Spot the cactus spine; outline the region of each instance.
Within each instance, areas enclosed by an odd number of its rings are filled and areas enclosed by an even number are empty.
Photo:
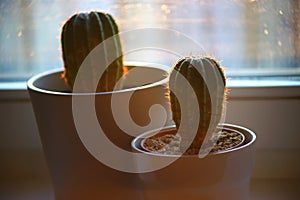
[[[67,20],[62,29],[61,41],[63,58],[65,70],[62,75],[68,87],[72,90],[73,88],[74,82],[80,66],[89,53],[99,44],[111,36],[118,34],[118,27],[112,16],[108,14],[100,12],[92,12],[88,13],[79,13],[74,15]],[[124,74],[122,51],[120,39],[118,35],[114,38],[114,43],[109,52],[104,48],[105,55],[98,55],[102,58],[105,59],[108,55],[117,58],[114,62],[110,64],[103,74],[98,84],[97,91],[98,92],[112,91],[117,81]],[[98,80],[94,77],[95,71],[104,66],[100,66],[96,64],[90,66],[89,73],[85,80],[80,80],[84,88],[88,89],[91,81]]]
[[[190,146],[183,148],[187,153],[196,150],[198,152],[207,134],[213,134],[211,133],[207,133],[210,123],[215,129],[221,119],[223,108],[223,104],[226,94],[225,84],[226,80],[223,70],[217,61],[210,57],[186,57],[179,60],[175,65],[170,75],[170,84],[174,85],[172,90],[176,90],[176,94],[184,97],[184,102],[179,102],[174,93],[170,90],[170,99],[173,119],[177,128],[180,126],[181,120],[181,112],[180,103],[188,104],[185,107],[188,114],[188,123],[198,123],[197,133]],[[189,99],[191,95],[186,94],[186,88],[177,82],[176,82],[178,73],[180,73],[192,87],[196,95],[200,113],[200,118],[199,122],[195,122],[191,112],[195,109],[188,105]],[[212,99],[215,99],[216,112],[212,116]],[[185,135],[181,135],[183,145],[185,141]],[[210,90],[209,89],[207,84],[210,84]],[[212,93],[208,92],[212,91]]]

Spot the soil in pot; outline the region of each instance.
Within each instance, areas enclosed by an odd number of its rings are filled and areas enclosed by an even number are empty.
[[[182,155],[180,154],[189,155],[197,155],[200,151],[197,149],[189,149],[185,152],[181,152],[180,147],[181,140],[181,136],[178,134],[176,129],[169,129],[144,139],[141,144],[143,149],[149,152],[161,154],[172,155]],[[223,128],[219,133],[216,140],[210,140],[204,144],[203,148],[205,152],[210,150],[210,154],[232,149],[241,145],[242,145],[245,139],[244,135],[239,132],[238,131],[226,128]]]

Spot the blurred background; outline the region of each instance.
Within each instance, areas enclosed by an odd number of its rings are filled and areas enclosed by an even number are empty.
[[[111,0],[107,1],[99,0],[84,1],[78,0],[1,0],[0,5],[0,81],[23,81],[34,74],[52,68],[58,68],[63,66],[61,52],[60,40],[61,28],[64,22],[72,15],[77,12],[96,10],[110,13],[115,17],[121,32],[142,28],[154,27],[174,30],[184,34],[203,46],[204,53],[216,56],[227,69],[227,73],[233,78],[240,77],[277,76],[287,75],[291,77],[300,74],[300,4],[298,0],[213,0],[209,1],[199,0]],[[200,52],[189,52],[194,55]],[[145,59],[139,55],[139,59]],[[162,64],[165,60],[159,60]],[[182,43],[182,48],[186,47]]]

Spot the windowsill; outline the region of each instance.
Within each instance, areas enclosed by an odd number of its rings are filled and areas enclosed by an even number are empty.
[[[264,180],[252,180],[250,186],[249,200],[285,200],[283,199],[295,200],[299,198],[299,194],[298,189],[300,186],[299,180],[278,180],[270,179]],[[11,183],[6,185],[2,188],[0,196],[1,199],[12,200],[24,199],[25,200],[54,200],[53,190],[49,182],[45,183],[26,182],[24,183],[19,182],[17,183]]]
[[[227,87],[230,89],[229,98],[289,98],[296,98],[300,97],[300,81],[282,80],[277,81],[275,80],[246,80],[228,80]],[[0,100],[29,100],[29,96],[27,90],[26,82],[2,82],[0,85]]]
[[[282,80],[248,80],[244,79],[242,80],[228,80],[228,87],[231,88],[241,88],[265,87],[285,87],[300,86],[300,81]],[[26,90],[26,82],[0,82],[0,90]]]
[[[228,87],[231,88],[253,88],[258,87],[260,88],[265,87],[263,88],[270,87],[291,87],[300,86],[300,81],[281,80],[229,80],[228,83]]]
[[[1,91],[6,90],[26,90],[26,82],[1,82],[0,85],[0,89]]]

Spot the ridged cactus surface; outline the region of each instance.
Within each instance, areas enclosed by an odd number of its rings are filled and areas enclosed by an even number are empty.
[[[118,34],[118,27],[114,19],[110,14],[99,12],[91,12],[89,13],[79,13],[74,15],[67,20],[62,29],[61,41],[63,58],[65,70],[62,76],[65,80],[66,83],[71,90],[73,89],[74,82],[79,68],[86,57],[96,46],[111,36]],[[97,59],[107,59],[108,56],[119,58],[109,65],[100,80],[97,88],[97,92],[112,91],[117,81],[123,74],[123,65],[122,50],[120,39],[118,35],[114,38],[113,43],[106,51],[106,47],[104,44],[104,55],[97,56]],[[95,76],[95,71],[106,66],[101,66],[96,62],[89,66],[88,73],[80,83],[84,89],[89,90],[91,83],[99,78]]]
[[[177,128],[180,126],[181,120],[181,107],[185,108],[187,113],[188,121],[187,127],[192,126],[192,124],[198,123],[197,133],[192,143],[188,148],[183,146],[187,151],[196,149],[199,150],[207,134],[213,134],[207,132],[210,123],[212,127],[216,127],[221,119],[223,108],[223,102],[226,96],[225,81],[225,76],[219,63],[211,57],[186,57],[179,60],[174,66],[170,76],[170,84],[172,84],[173,90],[176,90],[176,94],[182,96],[184,100],[180,102],[173,92],[170,90],[170,97],[173,119]],[[200,118],[198,122],[195,119],[193,112],[196,109],[189,105],[190,99],[192,95],[187,94],[186,87],[183,86],[178,79],[179,72],[192,87],[197,98],[200,115]],[[188,134],[183,133],[182,138],[182,143],[183,145]],[[212,114],[212,99],[217,111]],[[210,84],[210,91],[207,84]]]

